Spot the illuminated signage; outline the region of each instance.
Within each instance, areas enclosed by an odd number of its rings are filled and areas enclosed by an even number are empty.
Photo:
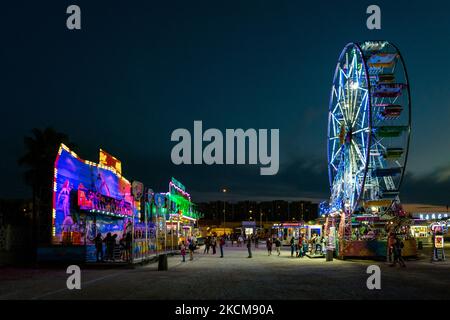
[[[102,213],[108,215],[117,216],[121,216],[123,217],[132,215],[132,207],[130,203],[123,200],[119,200],[106,196],[102,195],[91,190],[78,187],[78,205],[80,209],[85,210],[96,213]]]
[[[113,168],[120,174],[122,173],[122,170],[121,161],[111,155],[105,151],[101,149],[100,148],[99,155],[99,162],[100,164],[108,167]]]
[[[449,213],[422,213],[418,214],[415,214],[415,216],[417,216],[422,220],[434,220],[445,219],[449,217],[448,214]]]
[[[436,235],[435,238],[435,248],[440,249],[442,249],[444,246],[444,237],[441,235]]]
[[[180,182],[174,178],[172,176],[171,181],[172,183],[179,188],[184,191],[186,191],[185,186]]]
[[[140,200],[144,192],[144,186],[141,182],[137,181],[133,181],[132,184],[132,193],[136,201]]]

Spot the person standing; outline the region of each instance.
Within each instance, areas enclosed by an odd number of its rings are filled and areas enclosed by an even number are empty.
[[[185,262],[186,248],[185,243],[186,242],[182,241],[180,248],[182,258],[182,262]]]
[[[251,245],[252,247],[252,241],[251,237],[248,237],[247,239],[247,243],[248,255],[249,253],[248,258],[252,258]]]
[[[219,243],[220,251],[221,255],[220,258],[223,258],[224,257],[223,252],[223,248],[225,244],[225,238],[224,236],[220,238]]]
[[[117,234],[114,234],[111,238],[111,242],[112,258],[113,262],[115,262],[115,252],[117,241]]]
[[[281,242],[278,237],[277,239],[276,237],[275,242],[275,244],[278,257],[279,255],[280,257]]]
[[[101,234],[102,233],[98,233],[94,240],[94,242],[96,250],[96,261],[99,262],[103,262],[103,240]],[[100,259],[99,261],[99,257],[100,255]]]
[[[302,235],[300,235],[298,241],[297,245],[298,249],[298,252],[297,257],[298,257],[302,258],[303,256],[303,239]]]
[[[313,254],[315,247],[315,240],[317,235],[314,233],[309,242],[310,246],[310,249],[309,250],[311,254]]]
[[[293,257],[295,248],[295,240],[293,236],[292,236],[290,241],[291,251],[291,257]]]
[[[325,254],[326,252],[326,246],[328,241],[328,237],[326,235],[322,237],[322,244],[321,251],[322,249],[322,254]]]
[[[321,248],[321,238],[318,234],[317,237],[315,239],[315,247],[314,254],[317,254],[318,250],[320,254]]]
[[[266,241],[266,245],[268,252],[268,256],[270,256],[272,252],[272,245],[273,245],[272,241],[270,237],[268,237]]]
[[[126,261],[129,262],[131,261],[132,251],[132,236],[131,232],[127,232],[125,240],[125,245]]]
[[[216,254],[217,242],[217,240],[215,236],[213,236],[211,240],[211,244],[213,251],[213,255]]]
[[[388,250],[388,262],[394,263],[393,262],[393,254],[395,241],[395,237],[393,233],[389,233],[387,244]]]
[[[306,236],[302,235],[303,243],[303,247],[302,254],[303,258],[306,254],[308,250],[308,242],[306,238]]]
[[[122,236],[119,241],[120,254],[120,258],[122,261],[126,261],[125,256],[125,251],[126,246],[125,241],[125,234],[122,234]]]
[[[112,259],[112,252],[111,243],[112,237],[110,232],[108,232],[106,236],[103,240],[104,243],[105,241],[106,251],[106,255],[105,260],[109,260],[108,261]]]
[[[205,254],[209,254],[209,251],[211,242],[211,238],[209,237],[207,237],[205,241],[205,245],[204,254],[207,253]]]
[[[255,244],[255,248],[258,248],[259,239],[258,234],[255,234],[254,238]]]

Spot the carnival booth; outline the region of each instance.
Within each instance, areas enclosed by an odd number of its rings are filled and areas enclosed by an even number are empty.
[[[448,223],[450,216],[450,214],[446,212],[427,212],[425,213],[413,213],[412,215],[414,220],[413,224],[410,229],[412,237],[418,240],[417,241],[423,243],[432,244],[433,240],[433,233],[430,226],[436,223]]]
[[[94,239],[99,233],[104,239],[109,233],[117,242],[133,230],[133,218],[137,213],[136,209],[138,204],[132,196],[131,183],[121,175],[121,162],[104,151],[100,149],[100,159],[99,163],[83,160],[66,146],[61,143],[54,166],[53,200],[52,219],[52,248],[47,248],[40,251],[42,255],[51,255],[55,258],[66,259],[69,255],[72,260],[76,256],[75,260],[90,261],[95,261],[96,257]],[[121,256],[120,251],[114,251],[114,258],[120,260]]]
[[[168,214],[166,222],[167,229],[166,246],[171,249],[178,249],[179,244],[183,241],[186,241],[194,235],[194,230],[197,226],[197,222],[201,215],[195,208],[195,204],[191,200],[191,195],[186,191],[186,187],[179,181],[172,177],[171,181],[169,183],[169,192],[167,193],[168,205]]]

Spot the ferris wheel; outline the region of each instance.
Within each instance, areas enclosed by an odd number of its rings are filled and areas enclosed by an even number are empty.
[[[368,41],[361,43],[350,43],[345,46],[339,58],[335,71],[329,107],[328,126],[328,168],[331,193],[330,204],[330,212],[363,210],[375,212],[387,212],[395,203],[399,203],[399,193],[406,167],[411,127],[411,107],[409,81],[403,58],[395,45],[386,41]]]

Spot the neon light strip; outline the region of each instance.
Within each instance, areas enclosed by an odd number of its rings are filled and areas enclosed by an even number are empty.
[[[184,196],[189,198],[190,201],[190,194],[180,188],[170,181],[169,184],[169,191],[171,187],[173,187],[180,193]]]

